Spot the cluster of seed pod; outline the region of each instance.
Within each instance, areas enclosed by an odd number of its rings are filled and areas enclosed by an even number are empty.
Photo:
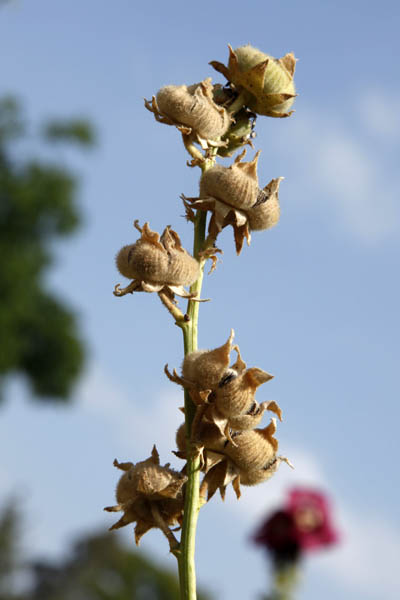
[[[138,545],[140,539],[146,532],[155,527],[159,528],[169,537],[170,533],[169,526],[181,524],[183,511],[184,497],[184,485],[187,479],[185,475],[172,470],[168,464],[161,466],[157,450],[154,446],[150,457],[146,460],[134,464],[130,462],[120,463],[115,459],[113,465],[124,472],[117,485],[116,492],[117,504],[103,509],[109,512],[123,512],[123,516],[109,529],[116,529],[132,523],[136,523],[135,532],[135,540]]]
[[[136,291],[156,292],[173,315],[179,313],[183,321],[190,317],[181,313],[175,306],[174,294],[195,300],[199,299],[185,289],[200,278],[200,266],[206,258],[212,258],[215,266],[215,240],[223,228],[229,225],[233,227],[236,250],[239,255],[245,239],[250,243],[251,231],[268,229],[279,221],[280,211],[278,194],[281,177],[271,180],[263,189],[259,186],[257,169],[260,151],[248,162],[244,162],[245,148],[228,167],[213,163],[216,156],[230,156],[239,149],[252,144],[256,114],[274,117],[286,117],[296,95],[293,81],[296,59],[291,53],[278,60],[248,45],[234,50],[229,46],[229,66],[215,61],[210,64],[227,78],[228,85],[212,84],[211,77],[193,85],[168,85],[161,88],[151,101],[145,100],[145,106],[159,122],[174,126],[180,131],[186,148],[193,158],[189,166],[202,166],[199,198],[183,198],[189,220],[194,220],[194,210],[211,211],[207,240],[195,258],[182,247],[178,234],[168,225],[161,235],[151,230],[147,222],[141,227],[135,222],[141,237],[134,243],[123,247],[116,257],[117,268],[122,275],[132,280],[126,288],[115,287],[114,294],[120,296]],[[269,479],[282,461],[289,462],[285,457],[277,456],[276,417],[265,428],[257,428],[266,410],[272,411],[281,421],[281,410],[274,401],[258,403],[255,396],[258,387],[272,378],[270,374],[256,367],[248,368],[242,359],[238,346],[233,345],[233,329],[226,343],[212,350],[201,350],[190,353],[184,359],[181,376],[164,369],[171,380],[187,389],[197,409],[191,428],[191,439],[187,441],[185,423],[177,431],[177,456],[184,458],[196,448],[201,457],[204,476],[200,491],[203,497],[211,498],[218,488],[223,498],[230,482],[239,498],[241,485],[253,485]],[[105,508],[111,512],[121,511],[123,515],[110,529],[116,529],[134,522],[136,544],[150,528],[157,527],[167,536],[172,552],[177,543],[169,527],[182,524],[186,475],[175,471],[167,464],[161,467],[156,446],[147,460],[135,464],[114,462],[115,466],[123,472],[116,489],[117,505]],[[237,354],[236,361],[230,366],[230,355],[233,349]]]
[[[135,220],[135,226],[142,235],[134,244],[124,246],[118,253],[116,259],[117,268],[122,275],[133,280],[130,285],[122,289],[117,285],[113,294],[119,296],[136,291],[158,292],[165,288],[172,294],[176,294],[185,297],[191,297],[184,287],[192,284],[199,276],[199,263],[183,248],[178,234],[167,225],[161,236],[156,232],[152,231],[146,222],[142,229]]]
[[[210,498],[218,487],[223,495],[226,486],[229,481],[235,481],[234,487],[239,496],[240,490],[239,484],[253,485],[269,478],[276,470],[280,462],[287,459],[276,456],[278,443],[273,435],[276,430],[276,420],[272,419],[270,424],[264,429],[254,429],[260,422],[265,410],[273,411],[281,420],[281,410],[274,401],[259,404],[255,398],[256,389],[263,383],[271,379],[272,375],[258,368],[246,368],[238,347],[232,345],[233,331],[224,345],[213,350],[201,350],[188,354],[184,359],[181,378],[175,371],[171,374],[166,366],[166,372],[168,377],[188,390],[198,408],[192,429],[192,442],[203,450],[205,476],[202,488],[207,491]],[[186,457],[186,441],[184,425],[177,432],[177,456]],[[237,360],[229,367],[231,350],[237,351]]]
[[[232,164],[228,167],[217,164],[202,174],[200,181],[200,198],[187,198],[183,197],[186,207],[212,211],[212,215],[209,226],[209,234],[214,240],[225,225],[233,225],[237,253],[240,254],[245,237],[250,244],[250,230],[264,230],[276,225],[279,220],[280,212],[278,193],[282,177],[271,180],[268,185],[260,190],[258,181],[257,168],[260,150],[251,161],[246,162],[242,161],[246,153],[246,148],[237,156]]]
[[[192,135],[200,144],[204,148],[221,145],[220,139],[228,130],[232,122],[232,118],[224,107],[219,105],[214,100],[213,87],[210,77],[201,82],[190,85],[167,85],[160,89],[150,102],[145,100],[145,107],[152,112],[157,120],[163,123],[176,126],[184,135]]]

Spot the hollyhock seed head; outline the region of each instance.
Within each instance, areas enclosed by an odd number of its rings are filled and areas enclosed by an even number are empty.
[[[246,153],[245,149],[235,160],[231,166],[227,167],[216,165],[204,172],[200,181],[200,198],[212,197],[222,201],[230,206],[240,209],[245,210],[251,207],[256,203],[259,190],[257,171],[257,165],[260,152],[257,152],[253,160],[248,162],[240,162]]]
[[[229,45],[229,60],[228,67],[216,61],[210,63],[216,70],[220,72],[234,85],[238,92],[244,95],[244,104],[256,114],[280,118],[290,116],[291,112],[288,112],[292,105],[296,95],[293,78],[296,64],[296,59],[292,52],[279,59],[264,53],[250,45],[246,45],[233,50]]]
[[[254,368],[243,371],[237,376],[232,375],[236,372],[234,365],[232,369],[233,372],[226,383],[221,382],[219,386],[215,391],[215,405],[220,414],[229,418],[233,417],[246,416],[249,411],[255,413],[259,407],[254,398],[257,387],[273,378],[270,374],[258,368]]]
[[[189,86],[185,85],[178,86],[172,85],[165,86],[158,91],[155,103],[153,102],[161,115],[170,120],[170,124],[186,126],[186,133],[190,133],[192,130],[205,140],[218,140],[228,129],[231,123],[231,118],[225,109],[214,102],[213,95],[213,88],[210,77],[203,81]]]
[[[184,360],[182,366],[182,374],[183,378],[196,385],[199,390],[213,389],[217,387],[227,369],[229,368],[230,356],[234,334],[233,328],[228,339],[222,346],[212,350],[198,350],[187,355]]]
[[[278,441],[272,436],[276,431],[276,423],[275,419],[271,419],[271,423],[265,428],[239,432],[234,437],[234,444],[230,442],[226,445],[224,452],[241,471],[254,471],[266,467],[274,461],[278,447]]]
[[[117,267],[121,274],[133,280],[132,284],[124,291],[120,291],[118,285],[114,294],[122,295],[128,291],[135,291],[158,292],[165,286],[169,287],[171,292],[184,296],[189,296],[183,286],[192,284],[198,278],[200,270],[199,263],[182,246],[178,234],[167,225],[161,236],[150,229],[147,222],[141,229],[135,220],[135,227],[141,232],[141,237],[133,244],[125,246],[118,253],[116,259]]]
[[[153,516],[152,508],[153,504],[162,515],[167,524],[176,524],[179,520],[183,510],[183,498],[182,489],[187,479],[186,476],[171,469],[168,464],[161,466],[159,462],[159,455],[154,445],[150,458],[135,464],[129,462],[121,463],[115,460],[114,465],[124,472],[117,485],[116,492],[117,505],[108,507],[104,510],[111,512],[123,511],[123,515],[120,520],[113,525],[110,529],[116,529],[133,522],[137,523],[135,530],[136,544],[142,535],[157,524]]]

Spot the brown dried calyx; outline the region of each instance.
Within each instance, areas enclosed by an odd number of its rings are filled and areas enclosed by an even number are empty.
[[[109,529],[116,529],[132,523],[136,523],[135,532],[135,540],[138,545],[141,538],[149,530],[155,527],[159,528],[169,537],[169,526],[180,525],[182,521],[184,500],[183,493],[183,486],[187,480],[186,476],[171,469],[169,463],[164,466],[160,466],[159,455],[154,445],[151,455],[147,460],[134,464],[130,462],[120,463],[115,459],[114,465],[124,472],[117,485],[116,494],[117,504],[103,509],[110,512],[123,512],[123,516]]]
[[[166,366],[166,374],[171,380],[189,390],[192,400],[197,406],[197,410],[193,434],[195,439],[197,426],[204,421],[215,424],[223,435],[231,440],[231,431],[245,430],[254,428],[261,420],[265,410],[273,411],[281,420],[281,411],[278,405],[273,401],[260,404],[255,399],[256,390],[263,383],[270,380],[273,376],[258,368],[247,369],[245,364],[241,357],[238,346],[232,344],[234,333],[232,329],[230,336],[225,344],[213,350],[200,350],[189,354],[185,357],[182,367],[182,378],[175,372],[171,375]],[[237,361],[229,367],[231,350],[237,351]]]
[[[218,146],[226,144],[219,139],[227,132],[232,120],[226,109],[214,102],[213,95],[213,86],[209,77],[203,81],[189,86],[185,85],[178,86],[168,85],[160,89],[156,96],[152,96],[152,101],[145,100],[145,107],[154,114],[157,121],[170,125],[174,125],[185,135],[192,135],[204,150],[209,146]]]
[[[136,243],[124,246],[117,255],[116,260],[117,268],[122,275],[133,280],[130,285],[122,289],[117,285],[113,294],[120,296],[136,291],[153,292],[159,292],[165,288],[170,295],[176,294],[185,297],[190,297],[190,293],[186,291],[184,287],[192,284],[198,278],[200,269],[198,261],[191,256],[182,246],[178,234],[167,225],[161,237],[157,232],[152,231],[146,222],[142,229],[135,220],[135,226],[142,235]]]
[[[271,180],[268,185],[260,190],[257,173],[257,165],[260,152],[257,152],[253,160],[248,162],[241,162],[246,153],[246,148],[235,159],[232,165],[225,167],[217,164],[203,173],[200,182],[200,198],[187,198],[182,196],[187,211],[193,208],[212,211],[212,215],[209,225],[209,236],[215,240],[222,229],[231,224],[233,228],[237,254],[240,254],[245,237],[249,245],[251,240],[250,230],[264,230],[276,225],[279,220],[280,212],[278,193],[282,177]]]

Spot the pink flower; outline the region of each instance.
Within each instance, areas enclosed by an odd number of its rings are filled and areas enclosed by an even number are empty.
[[[291,514],[295,523],[296,535],[299,545],[302,550],[309,550],[331,545],[338,541],[338,535],[332,525],[331,510],[327,496],[318,491],[304,488],[294,488],[289,493],[288,500],[285,508],[287,512]]]
[[[330,506],[327,497],[320,492],[304,488],[295,488],[290,491],[285,505],[279,510],[271,514],[262,524],[253,537],[253,541],[257,544],[265,547],[277,563],[295,562],[304,551],[316,549],[333,544],[338,541],[338,535],[332,525]]]

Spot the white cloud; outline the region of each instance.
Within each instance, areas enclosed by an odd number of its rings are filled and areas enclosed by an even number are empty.
[[[400,92],[391,92],[381,89],[368,89],[359,95],[359,111],[362,122],[365,128],[373,134],[386,141],[390,141],[398,139],[400,132],[400,116],[398,108],[400,101]]]
[[[365,599],[385,598],[385,600],[397,600],[400,596],[400,583],[398,575],[398,559],[400,555],[400,531],[384,518],[372,512],[346,507],[340,502],[336,516],[342,535],[342,542],[336,551],[319,556],[319,566],[333,577],[341,580],[355,591],[363,592]]]
[[[320,113],[314,110],[304,110],[293,119],[293,126],[276,142],[285,158],[290,151],[297,170],[297,180],[289,182],[299,190],[300,198],[305,210],[324,214],[326,218],[337,224],[355,238],[364,243],[376,243],[394,234],[400,225],[400,209],[398,199],[398,190],[400,186],[400,179],[398,171],[394,170],[392,164],[393,149],[389,142],[393,142],[396,128],[391,117],[387,119],[392,123],[391,138],[382,136],[385,128],[390,124],[382,121],[380,128],[382,134],[381,145],[376,144],[366,128],[361,132],[351,125],[347,114],[346,119],[340,114]],[[388,99],[380,98],[382,113],[389,109]],[[353,121],[360,121],[360,113],[354,110]],[[372,127],[372,122],[370,118],[368,122]]]

